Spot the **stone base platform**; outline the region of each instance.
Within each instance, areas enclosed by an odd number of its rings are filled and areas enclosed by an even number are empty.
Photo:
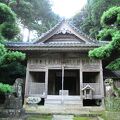
[[[81,107],[77,106],[73,105],[75,106],[69,105],[50,105],[46,106],[30,105],[24,105],[24,108],[27,114],[30,114],[28,113],[33,114],[62,114],[73,115],[88,116],[96,116],[100,114],[101,114],[101,112],[105,110],[104,108],[100,106],[101,107]]]

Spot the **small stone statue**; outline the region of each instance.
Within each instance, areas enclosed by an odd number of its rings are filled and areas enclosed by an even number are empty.
[[[14,86],[13,84],[14,92],[16,94],[16,98],[17,97],[21,98],[22,96],[22,89],[23,83],[23,79],[17,78],[15,81]]]
[[[22,108],[22,92],[23,80],[19,78],[18,77],[15,81],[14,85],[13,86],[14,92],[10,94],[6,94],[5,108],[12,109],[18,109]]]

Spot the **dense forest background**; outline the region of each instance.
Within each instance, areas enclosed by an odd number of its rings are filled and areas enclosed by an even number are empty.
[[[100,30],[102,29],[102,25],[100,23],[101,17],[104,11],[106,11],[110,8],[114,6],[120,6],[120,0],[87,0],[87,3],[81,11],[76,15],[72,18],[72,21],[75,26],[79,29],[80,29],[85,33],[89,35],[94,38],[97,38],[97,36]]]

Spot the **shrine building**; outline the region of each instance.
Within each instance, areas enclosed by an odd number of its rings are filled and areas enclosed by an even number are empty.
[[[88,56],[88,52],[93,49],[103,45],[103,43],[96,40],[92,39],[76,28],[66,20],[63,20],[60,22],[47,32],[41,35],[41,37],[37,41],[24,43],[24,42],[13,43],[9,43],[8,46],[9,49],[15,51],[20,51],[26,53],[27,59],[26,77],[25,90],[25,104],[29,105],[32,100],[34,104],[38,102],[43,101],[43,106],[52,105],[76,105],[80,107],[89,106],[102,106],[104,103],[104,95],[103,74],[102,61],[89,58]]]

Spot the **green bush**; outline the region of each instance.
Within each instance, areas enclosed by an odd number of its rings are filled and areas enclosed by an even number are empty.
[[[12,51],[8,51],[3,44],[0,44],[0,66],[10,63],[15,61],[19,61],[17,62],[25,60],[26,55],[23,53],[16,51],[17,52]]]
[[[9,40],[12,39],[20,32],[18,26],[16,24],[6,23],[2,25],[1,26],[1,35],[5,37],[5,38]]]
[[[15,52],[13,51],[8,51],[4,57],[5,61],[5,63],[8,63],[16,61],[21,61],[25,60],[26,55],[24,53],[16,51]]]
[[[105,67],[108,69],[115,70],[119,70],[120,68],[120,58],[117,59],[113,61],[108,65]]]
[[[10,9],[12,8],[10,8],[6,5],[2,3],[0,3],[0,24],[3,24],[5,22],[14,23],[16,19],[16,14]]]
[[[115,7],[110,8],[109,10],[104,12],[101,18],[101,24],[104,26],[108,26],[112,24],[119,24],[120,22],[120,7],[115,6]]]
[[[113,45],[112,47],[111,44],[109,44],[105,46],[102,46],[93,50],[90,50],[89,53],[89,57],[91,57],[97,59],[103,59],[110,56],[111,53],[113,49]]]
[[[101,30],[97,36],[97,39],[100,40],[111,41],[112,39],[112,38],[117,30],[115,29],[111,29],[103,28],[105,29]]]
[[[5,93],[12,93],[13,91],[13,87],[7,84],[0,83],[0,92]]]
[[[106,98],[105,101],[105,106],[107,111],[112,111],[116,112],[120,111],[120,98]]]

